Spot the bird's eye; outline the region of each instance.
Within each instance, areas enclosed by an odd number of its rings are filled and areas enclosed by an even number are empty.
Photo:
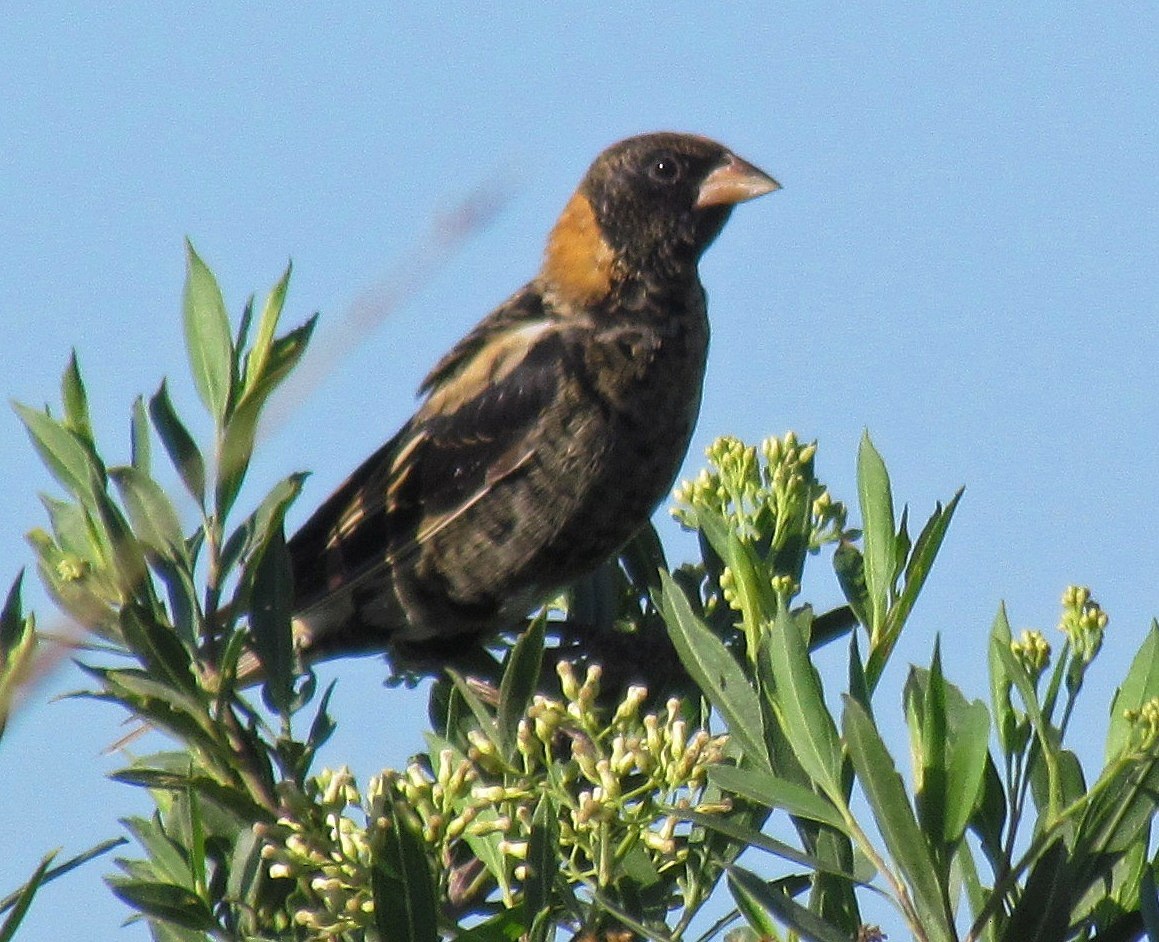
[[[661,154],[651,157],[648,166],[648,174],[654,181],[664,184],[671,184],[680,179],[683,169],[679,161],[670,154]]]

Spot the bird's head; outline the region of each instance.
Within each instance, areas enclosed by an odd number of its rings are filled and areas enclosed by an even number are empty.
[[[699,257],[721,230],[734,205],[780,188],[774,179],[714,141],[692,134],[654,133],[629,138],[609,147],[595,160],[555,226],[548,243],[543,272],[548,282],[580,303],[591,303],[606,295],[615,280],[640,274],[672,278],[693,275]]]

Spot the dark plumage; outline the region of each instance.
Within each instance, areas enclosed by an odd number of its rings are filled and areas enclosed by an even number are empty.
[[[551,233],[540,274],[481,322],[438,363],[420,387],[425,398],[412,418],[326,501],[289,542],[295,586],[295,638],[307,660],[370,650],[421,651],[456,638],[482,636],[518,626],[533,608],[607,559],[642,527],[671,486],[685,454],[699,409],[709,330],[696,262],[727,220],[734,204],[779,188],[773,179],[714,142],[690,135],[663,133],[630,138],[607,149],[594,162]]]

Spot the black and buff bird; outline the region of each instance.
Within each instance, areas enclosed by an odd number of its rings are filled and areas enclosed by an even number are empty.
[[[609,147],[595,160],[550,233],[541,269],[531,281],[485,318],[440,360],[421,385],[422,402],[413,417],[323,504],[289,542],[294,584],[294,640],[305,661],[378,650],[405,657],[441,651],[521,625],[532,610],[609,558],[642,528],[675,480],[697,419],[709,337],[705,293],[698,276],[698,260],[723,227],[734,205],[777,189],[777,181],[712,140],[687,134],[656,133],[633,137]]]

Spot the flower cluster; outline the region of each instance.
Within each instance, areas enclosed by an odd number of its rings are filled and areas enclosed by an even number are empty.
[[[1089,664],[1099,652],[1108,621],[1108,616],[1091,596],[1089,588],[1070,585],[1064,592],[1062,598],[1063,613],[1058,627],[1067,637],[1077,659],[1084,665]]]
[[[1133,745],[1140,754],[1150,751],[1159,741],[1159,697],[1154,697],[1143,703],[1138,710],[1124,710],[1124,717],[1133,724]]]
[[[683,526],[696,528],[696,509],[704,508],[719,514],[739,536],[755,542],[768,541],[774,549],[779,547],[806,522],[810,550],[841,539],[845,532],[846,509],[842,503],[832,499],[827,488],[816,479],[813,470],[816,443],[801,445],[792,431],[782,438],[768,437],[758,446],[746,445],[737,438],[720,437],[705,451],[711,468],[702,470],[695,480],[682,482],[673,492],[677,506],[672,513]]]
[[[442,742],[399,772],[384,772],[372,780],[364,803],[348,770],[326,771],[310,781],[304,791],[286,788],[282,796],[287,811],[274,827],[259,828],[271,876],[298,880],[298,923],[318,933],[334,933],[374,924],[370,877],[379,840],[389,826],[391,801],[415,822],[429,850],[432,873],[447,884],[465,847],[485,865],[505,906],[517,905],[521,895],[533,819],[545,801],[558,829],[562,875],[572,883],[603,887],[614,881],[625,859],[640,855],[660,874],[688,860],[688,828],[674,812],[724,813],[731,807],[725,798],[707,796],[706,769],[722,760],[727,738],[689,727],[680,701],[672,699],[660,713],[642,711],[647,695],[643,687],[630,687],[611,715],[599,707],[600,667],[590,666],[581,680],[565,661],[558,666],[561,698],[536,696],[518,724],[513,753],[505,755],[499,744],[478,728],[468,731],[466,753]]]
[[[777,597],[787,600],[799,592],[800,567],[805,552],[815,552],[825,545],[842,541],[852,535],[846,528],[846,509],[815,476],[813,468],[816,444],[800,445],[794,433],[789,432],[782,438],[770,437],[757,446],[746,445],[736,438],[721,437],[705,451],[710,465],[695,480],[682,482],[675,490],[673,515],[685,528],[694,529],[702,525],[705,512],[722,518],[731,532],[750,544],[768,566],[770,586]],[[735,575],[727,565],[720,576],[721,597],[735,611],[743,610]],[[789,546],[794,548],[785,559],[778,555]]]
[[[1010,646],[1011,652],[1021,665],[1032,681],[1036,683],[1050,661],[1051,647],[1042,633],[1036,630],[1024,630],[1017,640],[1011,641]]]
[[[344,766],[337,770],[324,769],[301,789],[289,781],[279,784],[279,795],[284,811],[274,826],[255,824],[255,831],[265,842],[262,852],[270,877],[296,879],[298,886],[294,901],[296,922],[313,933],[326,936],[369,927],[374,922],[371,883],[376,832],[385,828],[381,786],[372,781],[370,802],[365,808],[351,771]]]

